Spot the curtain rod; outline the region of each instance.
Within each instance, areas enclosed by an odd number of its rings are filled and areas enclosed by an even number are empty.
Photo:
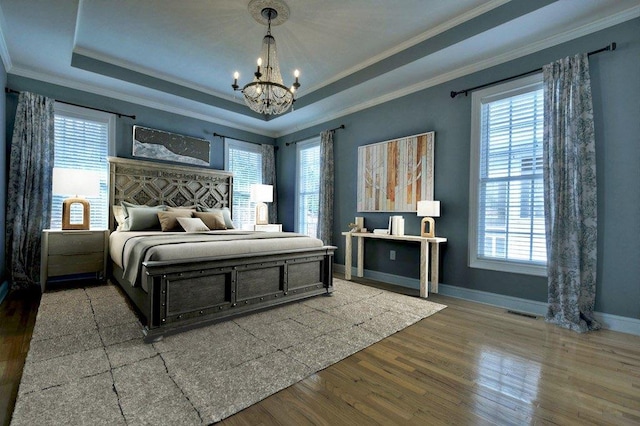
[[[297,141],[288,142],[284,145],[288,146],[308,139],[310,138],[302,138],[304,139],[295,140]],[[329,131],[333,131],[346,128],[345,127],[345,125],[344,124],[332,129],[327,130]]]
[[[224,139],[228,138],[242,142],[244,142],[259,145],[263,145],[262,143],[244,140],[233,137],[227,136],[214,132],[212,133],[213,137],[218,137]],[[274,147],[277,152],[278,148],[277,145],[276,147],[275,145]]]
[[[116,115],[118,118],[125,117],[130,118],[134,120],[136,119],[136,115],[129,115],[116,112],[97,108],[87,106],[68,102],[57,100],[54,101],[64,104],[73,106],[80,107],[92,110],[108,113]],[[16,90],[5,87],[5,93],[10,94],[20,94],[21,92]]]
[[[475,87],[462,90],[458,91],[451,91],[450,94],[451,98],[454,98],[458,95],[464,93],[466,97],[469,92],[486,87],[507,81],[542,71],[542,67],[537,69],[533,70],[513,76],[505,78],[481,85]],[[589,52],[588,55],[589,56],[606,51],[612,51],[616,50],[616,44],[617,43],[613,42],[608,45],[600,49]]]

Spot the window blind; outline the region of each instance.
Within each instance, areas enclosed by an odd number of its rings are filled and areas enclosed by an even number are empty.
[[[479,258],[505,260],[542,265],[546,264],[546,250],[543,197],[542,141],[543,135],[543,89],[537,89],[482,104],[481,114],[480,162],[477,254]]]
[[[318,220],[319,204],[320,170],[320,142],[318,138],[312,141],[298,144],[298,191],[297,232],[316,237],[316,233]]]
[[[98,121],[65,113],[56,108],[54,138],[54,167],[62,169],[79,169],[93,172],[99,176],[100,184],[99,195],[86,197],[90,204],[90,220],[91,228],[107,229],[108,225],[108,164],[107,160],[109,144],[109,121]],[[60,229],[62,224],[62,202],[71,195],[53,193],[50,227],[54,229]],[[81,222],[82,211],[72,209],[71,214],[72,222]]]
[[[233,188],[233,203],[232,208],[234,225],[240,229],[252,229],[255,222],[255,207],[250,198],[250,186],[254,184],[262,184],[262,156],[259,145],[237,141],[227,139],[227,169],[234,173]]]

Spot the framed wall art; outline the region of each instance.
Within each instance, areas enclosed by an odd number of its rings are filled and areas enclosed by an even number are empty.
[[[433,200],[434,188],[434,146],[435,132],[428,132],[420,134],[362,146],[358,147],[357,212],[417,212],[417,200]]]
[[[176,134],[154,129],[138,126],[133,126],[133,144],[132,153],[134,157],[141,157],[159,160],[178,162],[202,166],[210,166],[210,144],[209,140]]]

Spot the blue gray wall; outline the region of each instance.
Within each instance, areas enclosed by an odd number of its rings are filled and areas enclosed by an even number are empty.
[[[295,144],[288,147],[284,143],[316,135],[323,130],[344,124],[347,128],[335,132],[335,218],[333,242],[337,247],[336,263],[344,263],[344,238],[340,234],[356,216],[364,216],[366,228],[386,227],[389,213],[356,213],[357,151],[358,146],[427,131],[435,131],[435,198],[441,201],[441,217],[436,220],[437,234],[449,238],[442,254],[441,282],[450,285],[537,301],[547,301],[546,278],[468,268],[469,174],[471,97],[449,98],[450,91],[464,89],[526,72],[565,56],[598,49],[613,41],[617,42],[618,50],[591,56],[590,60],[597,143],[597,161],[599,209],[598,262],[596,311],[640,319],[640,220],[640,77],[640,18],[622,24],[462,78],[305,130],[277,139],[280,147],[278,161],[279,217],[288,231],[294,227]],[[365,269],[416,279],[419,274],[418,248],[401,243],[368,241],[366,250]],[[404,213],[406,234],[419,234],[419,218],[414,215]],[[389,261],[389,250],[397,251],[397,261]]]
[[[14,75],[8,74],[6,86],[19,91],[31,91],[58,100],[135,116],[135,120],[124,117],[116,119],[116,140],[115,155],[119,157],[132,158],[132,125],[138,125],[185,135],[207,139],[211,142],[211,169],[224,169],[224,149],[223,140],[218,137],[213,137],[213,132],[238,139],[256,143],[273,144],[275,139],[200,120],[107,97],[93,94]],[[7,135],[11,135],[17,106],[17,94],[7,95],[6,103]]]

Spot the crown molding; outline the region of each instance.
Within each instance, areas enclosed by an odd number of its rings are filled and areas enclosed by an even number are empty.
[[[432,78],[383,95],[335,112],[331,114],[326,114],[320,119],[304,123],[304,127],[296,127],[296,132],[352,114],[428,88],[486,69],[505,63],[572,40],[636,18],[640,16],[640,6],[636,6],[629,9],[571,30],[528,45],[523,48],[519,48],[473,64],[459,68]],[[279,133],[277,137],[282,137],[292,132]]]
[[[496,56],[489,59],[456,69],[429,79],[360,103],[333,113],[324,115],[319,120],[307,121],[302,125],[298,123],[282,131],[270,131],[259,127],[245,125],[217,118],[194,110],[181,107],[176,107],[141,96],[135,96],[111,89],[107,89],[36,71],[10,66],[11,74],[17,75],[67,87],[99,95],[118,99],[136,104],[241,130],[268,137],[277,138],[287,135],[346,116],[437,85],[495,66],[592,33],[624,22],[635,18],[640,17],[640,6],[635,6],[626,10],[563,33]]]
[[[310,93],[320,89],[377,63],[437,35],[477,17],[489,11],[509,2],[511,0],[491,0],[469,11],[457,16],[450,20],[428,30],[396,46],[370,58],[348,69],[337,74],[325,81],[317,85],[307,88],[305,92]]]
[[[103,88],[89,84],[76,81],[33,70],[15,67],[11,69],[11,74],[44,82],[90,93],[119,100],[126,102],[159,110],[216,124],[273,138],[277,137],[274,132],[257,127],[240,124],[223,119],[219,119],[207,114],[183,107],[175,107],[166,103],[157,101],[144,97],[131,95],[117,90]]]
[[[179,86],[194,90],[205,94],[223,99],[243,105],[245,104],[235,96],[224,94],[199,85],[176,78],[172,76],[154,71],[129,62],[117,59],[104,55],[98,53],[89,49],[75,46],[73,50],[73,53],[98,61],[103,62],[122,68],[141,74]]]
[[[4,13],[0,5],[0,54],[6,72],[8,73],[12,68],[12,62],[4,34],[4,28],[6,28],[6,24],[4,16]]]

